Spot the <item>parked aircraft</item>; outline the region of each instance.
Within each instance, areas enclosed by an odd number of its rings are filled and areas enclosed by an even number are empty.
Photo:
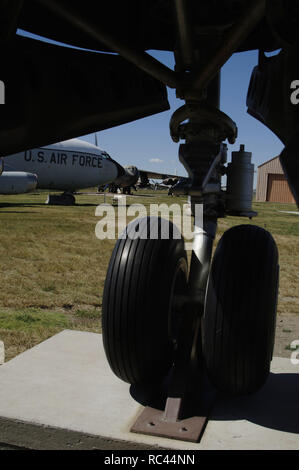
[[[124,173],[123,168],[104,151],[94,145],[79,139],[73,139],[61,142],[50,145],[21,152],[3,158],[6,174],[13,174],[16,170],[21,171],[28,171],[37,174],[37,188],[46,189],[62,190],[64,194],[58,195],[49,195],[47,202],[50,204],[72,204],[76,201],[72,193],[78,189],[82,189],[107,183],[115,179]]]
[[[130,189],[139,179],[143,183],[143,187],[149,184],[148,178],[166,179],[171,175],[140,170],[133,166],[124,167],[110,157],[108,153],[91,143],[76,138],[43,147],[32,149],[8,156],[3,159],[6,173],[18,171],[31,172],[37,175],[37,188],[46,189],[62,190],[64,193],[60,195],[50,195],[47,202],[57,204],[71,204],[76,201],[72,193],[76,190],[97,186],[102,186],[111,183],[115,190],[121,187],[125,193],[130,193]]]

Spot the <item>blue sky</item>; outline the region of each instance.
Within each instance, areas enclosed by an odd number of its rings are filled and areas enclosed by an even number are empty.
[[[98,133],[98,145],[107,152],[122,165],[132,164],[144,169],[173,173],[185,176],[185,170],[178,160],[178,145],[172,141],[169,132],[169,121],[172,114],[176,109],[184,104],[183,100],[178,100],[175,96],[175,91],[168,88],[168,97],[171,108],[165,112],[106,130]],[[269,130],[262,124],[247,113],[246,98],[251,73],[258,60],[258,51],[253,51],[234,54],[222,68],[221,87],[221,104],[220,109],[230,116],[238,125],[238,138],[235,145],[229,145],[228,161],[230,161],[230,151],[238,150],[241,143],[245,145],[245,149],[253,153],[252,162],[257,166],[279,154],[283,148],[281,141]],[[173,54],[169,52],[149,51],[153,56],[170,67],[174,67]],[[84,140],[94,143],[95,139],[94,133],[89,135],[77,136]],[[30,34],[18,31],[26,36],[37,37]]]

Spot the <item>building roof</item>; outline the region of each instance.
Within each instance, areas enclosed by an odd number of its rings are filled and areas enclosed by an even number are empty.
[[[259,168],[265,165],[266,164],[267,164],[272,161],[279,158],[279,154],[278,156],[276,156],[272,158],[269,160],[268,160],[257,167]]]

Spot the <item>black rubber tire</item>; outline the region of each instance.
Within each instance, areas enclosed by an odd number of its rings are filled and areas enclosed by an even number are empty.
[[[270,233],[258,226],[246,225],[240,225],[232,228],[225,232],[218,244],[211,266],[206,294],[205,311],[202,322],[203,350],[208,376],[217,389],[223,392],[235,395],[242,395],[256,392],[264,383],[269,375],[274,345],[279,272],[277,247]]]
[[[184,242],[175,226],[170,221],[169,226],[170,235],[169,239],[161,239],[161,221],[166,220],[156,217],[145,217],[132,223],[127,227],[129,236],[118,240],[111,257],[104,288],[103,301],[102,326],[103,344],[108,361],[112,370],[120,379],[131,384],[157,383],[165,377],[172,365],[175,346],[175,340],[173,333],[175,326],[175,316],[171,305],[174,292],[182,293],[186,287],[187,271],[187,258],[184,246]],[[136,233],[136,229],[143,234],[147,233],[150,226],[157,229],[158,239],[143,239],[141,235],[132,240],[132,233]]]

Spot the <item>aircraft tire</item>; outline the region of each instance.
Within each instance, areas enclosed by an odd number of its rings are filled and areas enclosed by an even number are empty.
[[[211,266],[206,294],[205,311],[202,321],[203,353],[208,375],[211,381],[218,390],[233,395],[244,395],[256,392],[265,382],[269,374],[274,345],[279,271],[277,246],[270,233],[258,226],[246,225],[238,225],[225,232],[218,244]]]
[[[174,293],[183,293],[187,283],[187,258],[182,237],[178,230],[172,223],[157,217],[147,217],[133,221],[127,228],[127,237],[118,239],[111,257],[104,288],[102,322],[102,333],[105,352],[110,366],[115,375],[124,381],[133,384],[158,383],[166,377],[172,365],[175,348],[175,330],[178,320],[172,305]],[[165,222],[169,223],[169,239],[161,239],[161,227]],[[149,233],[149,227],[157,231],[158,235],[157,239],[144,238],[144,234]]]

